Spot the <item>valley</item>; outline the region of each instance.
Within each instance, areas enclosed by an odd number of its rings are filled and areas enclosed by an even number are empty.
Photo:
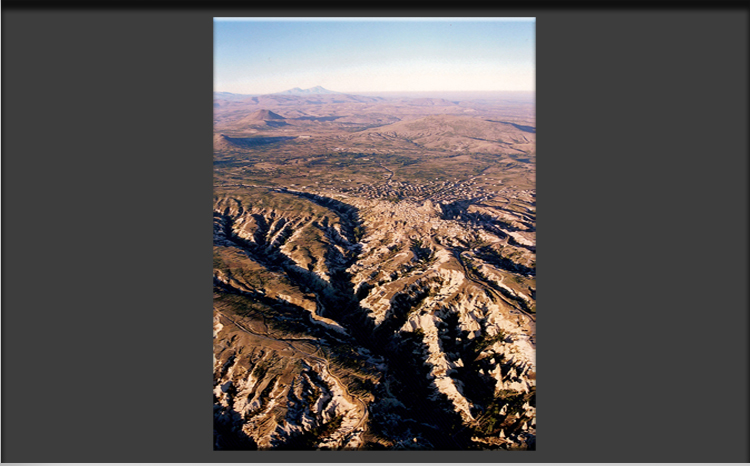
[[[536,129],[534,93],[480,93],[425,96],[379,96],[343,94],[318,88],[255,96],[220,93],[214,95],[213,287],[214,291],[214,448],[218,450],[324,450],[328,449],[531,450],[536,448]]]

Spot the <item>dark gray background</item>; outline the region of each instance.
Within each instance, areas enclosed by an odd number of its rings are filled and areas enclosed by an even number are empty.
[[[2,462],[391,462],[717,462],[748,461],[748,143],[748,10],[522,10],[316,11],[49,8],[3,9],[2,27]],[[287,15],[354,15],[537,16],[538,213],[538,450],[534,452],[212,452],[211,382],[212,16]]]

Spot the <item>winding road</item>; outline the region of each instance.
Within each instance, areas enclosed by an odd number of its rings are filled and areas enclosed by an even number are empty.
[[[380,167],[387,171],[389,174],[388,178],[386,180],[385,185],[390,184],[391,180],[394,175],[394,172],[382,164],[382,162],[379,162]]]

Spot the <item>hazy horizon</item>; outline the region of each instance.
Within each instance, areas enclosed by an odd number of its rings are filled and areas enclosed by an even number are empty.
[[[347,92],[341,92],[335,89],[323,88],[327,90],[342,94],[373,96],[420,96],[424,97],[430,95],[439,96],[450,94],[464,95],[497,94],[535,94],[536,90],[449,90],[449,89],[425,91],[396,90],[388,91],[380,91],[366,90]],[[215,93],[225,93],[239,95],[256,96],[278,94],[296,88],[304,90],[309,88],[302,88],[298,86],[293,87],[272,92],[261,93],[257,93],[234,92],[222,90],[214,90]]]
[[[276,93],[297,87],[304,89],[320,86],[333,91],[352,94],[435,92],[535,92],[535,18],[214,18],[214,91],[256,95]]]

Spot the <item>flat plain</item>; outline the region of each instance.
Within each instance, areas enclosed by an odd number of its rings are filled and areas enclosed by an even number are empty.
[[[456,93],[359,95],[337,93],[318,88],[263,95],[214,94],[214,449],[414,449],[447,450],[492,449],[521,450],[536,449],[536,127],[534,93]]]

